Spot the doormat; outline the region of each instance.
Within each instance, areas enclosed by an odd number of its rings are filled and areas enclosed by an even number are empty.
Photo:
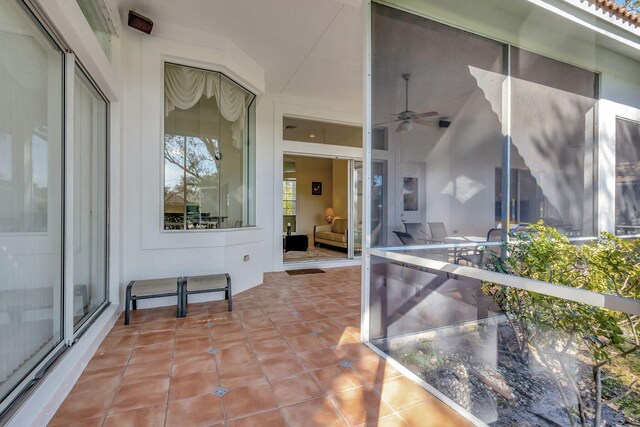
[[[325,273],[322,269],[316,268],[312,268],[310,269],[286,270],[286,272],[290,275],[301,275],[308,274]]]

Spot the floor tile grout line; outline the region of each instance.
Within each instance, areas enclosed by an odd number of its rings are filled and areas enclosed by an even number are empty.
[[[214,354],[212,356],[216,370],[216,377],[218,388],[223,386],[221,377],[222,377],[221,369],[218,363],[218,361]],[[225,403],[224,396],[219,396],[221,407],[222,407],[223,423],[225,426],[228,425],[228,418],[227,413],[228,411]],[[209,336],[211,340],[212,346],[213,348],[217,345],[215,342],[215,336],[214,331],[211,327],[207,326],[209,330]]]
[[[165,412],[164,421],[163,425],[166,427],[168,418],[169,406],[169,398],[171,391],[172,379],[173,367],[175,363],[175,345],[176,343],[175,338],[175,334],[174,337],[174,350],[172,354],[170,370],[169,368],[169,383],[166,396],[165,403]]]

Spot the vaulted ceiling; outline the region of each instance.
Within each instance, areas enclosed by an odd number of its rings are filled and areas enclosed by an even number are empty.
[[[218,0],[116,0],[121,14],[133,9],[153,20],[156,26],[167,23],[226,37],[266,70],[267,92],[311,98],[323,101],[360,106],[362,101],[362,57],[363,35],[362,0]]]

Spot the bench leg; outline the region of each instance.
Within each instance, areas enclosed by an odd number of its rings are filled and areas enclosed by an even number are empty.
[[[132,302],[131,299],[131,290],[133,283],[134,282],[130,282],[126,289],[125,308],[125,320],[124,324],[129,326],[130,320],[130,306]],[[135,300],[134,299],[133,304],[135,304]]]
[[[185,290],[183,278],[179,278],[178,280],[177,289],[177,317],[179,318],[184,317],[183,299]]]
[[[181,317],[185,317],[187,316],[188,298],[188,294],[185,286],[182,297],[182,310]]]
[[[137,310],[137,301],[138,300],[134,299],[132,301],[133,310]]]
[[[232,292],[230,275],[226,273],[227,289],[225,292],[225,296],[228,302],[228,310],[230,313],[233,309],[232,298]]]

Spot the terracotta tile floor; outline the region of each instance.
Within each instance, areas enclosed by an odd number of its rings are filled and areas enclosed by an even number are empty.
[[[325,274],[290,276],[285,273],[265,274],[265,284],[234,296],[234,312],[228,313],[224,301],[190,304],[187,318],[174,318],[175,306],[133,312],[131,325],[125,327],[121,318],[109,334],[52,420],[50,425],[115,426],[290,426],[460,426],[468,424],[453,411],[415,384],[401,375],[358,340],[360,316],[360,267],[327,269]],[[211,393],[220,386],[229,390],[221,397]]]

